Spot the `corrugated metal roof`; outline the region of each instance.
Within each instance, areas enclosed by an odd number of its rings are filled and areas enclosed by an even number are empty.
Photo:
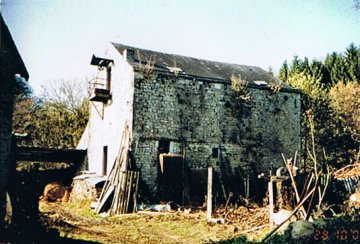
[[[138,65],[140,61],[145,62],[149,60],[155,60],[154,71],[171,73],[175,68],[183,76],[191,76],[216,80],[229,81],[232,75],[239,75],[249,83],[255,86],[266,86],[270,83],[279,83],[280,81],[276,78],[261,68],[260,67],[227,63],[205,60],[173,54],[169,54],[138,48],[120,44],[112,43],[117,50],[122,54],[125,49],[130,50],[127,54],[131,53],[135,56],[128,58],[128,61],[134,65]],[[289,85],[283,84],[283,88],[291,88]],[[255,82],[257,81],[265,81],[263,82]]]

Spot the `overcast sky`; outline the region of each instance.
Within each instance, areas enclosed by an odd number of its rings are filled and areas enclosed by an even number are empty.
[[[360,45],[360,11],[353,8],[354,0],[251,0],[98,0],[1,0],[1,11],[22,56],[30,75],[30,83],[34,89],[35,94],[39,94],[41,85],[49,81],[66,80],[80,81],[91,78],[96,69],[88,64],[92,55],[103,48],[106,42],[115,42],[142,48],[218,61],[259,66],[266,70],[271,66],[277,71],[285,59],[290,60],[295,56],[323,59],[327,52],[342,51],[352,42]]]

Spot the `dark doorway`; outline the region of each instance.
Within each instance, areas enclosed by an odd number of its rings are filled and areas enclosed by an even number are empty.
[[[159,185],[159,200],[164,201],[172,201],[179,204],[183,204],[184,186],[184,179],[185,177],[183,156],[178,154],[161,154],[160,157]]]

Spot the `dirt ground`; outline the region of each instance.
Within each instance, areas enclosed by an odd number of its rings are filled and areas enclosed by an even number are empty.
[[[91,202],[81,201],[70,203],[52,203],[44,202],[40,203],[41,223],[49,229],[53,228],[57,230],[62,237],[66,238],[103,243],[210,243],[219,242],[230,243],[233,239],[245,234],[249,240],[259,241],[269,230],[267,211],[266,208],[254,208],[236,207],[225,209],[217,213],[218,217],[226,217],[226,224],[207,224],[206,219],[206,212],[198,210],[190,213],[180,212],[144,212],[133,214],[128,214],[119,216],[103,217],[92,212],[89,207]]]

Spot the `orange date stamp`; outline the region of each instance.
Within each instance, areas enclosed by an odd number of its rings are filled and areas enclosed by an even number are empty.
[[[356,228],[352,228],[354,229],[346,229],[330,230],[332,231],[325,229],[316,229],[313,236],[313,239],[319,241],[339,240],[340,241],[352,241],[359,240],[360,242],[360,230]]]

